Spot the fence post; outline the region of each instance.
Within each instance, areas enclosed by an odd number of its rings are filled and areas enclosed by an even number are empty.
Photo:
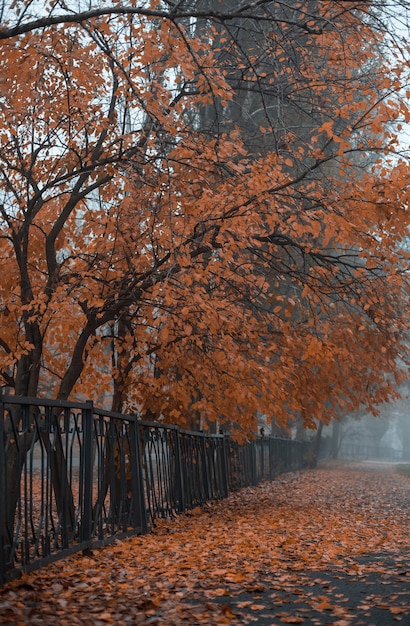
[[[222,488],[223,496],[227,498],[229,493],[228,470],[228,466],[227,443],[227,439],[225,435],[223,435],[221,450],[221,468]]]
[[[258,484],[257,473],[257,463],[256,446],[256,442],[257,441],[253,440],[250,443],[251,449],[250,447],[251,459],[251,467],[252,485],[256,485]]]
[[[148,531],[144,490],[143,471],[139,425],[137,416],[133,416],[134,418],[130,423],[130,456],[132,493],[134,506],[133,507],[133,520],[134,528],[141,527],[141,533],[144,534]]]
[[[178,512],[185,512],[186,506],[185,495],[183,485],[183,477],[181,455],[180,436],[180,432],[179,428],[175,428],[174,432],[175,434],[175,474],[174,479],[175,481],[176,493],[178,504]]]
[[[202,434],[202,444],[201,449],[202,455],[201,453],[202,459],[202,473],[204,486],[204,490],[205,500],[209,500],[210,498],[209,480],[208,469],[208,464],[206,444],[206,435]]]
[[[272,479],[274,476],[274,458],[273,441],[271,437],[272,436],[269,436],[268,441],[269,445],[268,452],[269,474],[269,478]]]
[[[4,446],[5,442],[4,415],[3,393],[0,388],[0,586],[6,582],[7,563],[6,562],[6,545],[7,541],[6,532],[6,507],[7,503],[6,484],[6,458]]]
[[[259,447],[260,462],[259,463],[260,470],[258,478],[258,481],[264,478],[265,463],[264,462],[264,437],[263,439],[262,437],[257,439],[255,443],[257,447],[256,446],[256,450]]]
[[[92,509],[93,505],[92,500],[93,476],[93,401],[86,401],[86,408],[82,410],[83,432],[83,457],[81,461],[83,468],[83,490],[84,498],[80,539],[81,543],[91,542],[92,532],[92,520],[93,514]],[[88,549],[85,546],[84,550]]]

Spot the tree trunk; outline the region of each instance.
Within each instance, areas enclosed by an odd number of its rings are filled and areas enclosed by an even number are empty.
[[[332,433],[331,446],[331,458],[336,459],[338,458],[340,446],[341,424],[340,420],[334,420],[333,423]]]
[[[320,450],[322,438],[323,425],[324,426],[323,422],[320,422],[317,429],[316,434],[314,441],[314,467],[316,467],[319,459]]]
[[[71,361],[61,381],[59,390],[57,394],[57,399],[64,400],[68,399],[72,391],[84,368],[84,355],[88,341],[99,325],[95,319],[95,315],[88,318],[87,322],[79,336],[73,350]]]

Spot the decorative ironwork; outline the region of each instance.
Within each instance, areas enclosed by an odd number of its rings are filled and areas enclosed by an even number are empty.
[[[170,517],[211,500],[226,497],[230,491],[274,477],[281,472],[303,468],[303,443],[262,436],[241,446],[225,435],[210,435],[182,430],[175,426],[141,421],[136,418],[94,408],[91,402],[77,403],[8,396],[0,396],[0,584],[17,576],[20,572],[34,569],[79,550],[86,551],[91,548],[131,534],[146,533],[158,517]]]

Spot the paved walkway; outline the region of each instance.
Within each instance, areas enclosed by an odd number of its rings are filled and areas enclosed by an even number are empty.
[[[330,463],[322,465],[322,471],[311,472],[314,478],[322,477],[324,485],[328,484],[328,516],[344,507],[346,512],[346,532],[349,525],[349,515],[353,514],[369,530],[379,523],[379,529],[387,540],[390,532],[395,536],[398,523],[403,525],[397,543],[392,549],[383,550],[383,537],[377,539],[379,550],[375,549],[370,532],[368,552],[359,533],[357,545],[352,544],[351,555],[345,554],[343,560],[331,558],[331,549],[327,567],[316,570],[311,560],[306,568],[297,556],[291,558],[288,567],[278,573],[268,572],[261,576],[260,584],[249,592],[238,591],[227,597],[217,598],[223,607],[228,599],[228,607],[235,617],[232,623],[243,624],[253,623],[262,626],[271,626],[285,623],[324,626],[396,626],[401,623],[405,626],[410,625],[410,475],[405,481],[397,475],[397,466],[388,463],[365,462],[361,463]],[[312,541],[308,524],[301,544],[308,554]],[[313,496],[322,497],[324,491],[317,492],[317,480],[311,486]],[[343,531],[339,538],[339,543],[343,542]],[[327,528],[326,518],[322,527]],[[292,529],[292,519],[288,527]]]
[[[410,478],[398,473],[393,466],[364,463],[347,465],[329,464],[318,469],[283,475],[274,481],[230,495],[227,499],[171,520],[161,521],[151,535],[133,538],[96,551],[90,557],[74,556],[11,583],[0,592],[0,624],[10,626],[22,625],[63,626],[82,624],[89,626],[117,625],[194,626],[222,624],[272,626],[287,624],[353,626],[410,625]]]
[[[232,623],[256,624],[263,626],[279,625],[285,623],[323,626],[332,624],[340,626],[397,626],[400,622],[406,626],[410,625],[410,571],[397,568],[394,559],[387,554],[372,554],[359,559],[359,564],[365,568],[376,566],[383,569],[383,573],[368,573],[364,572],[354,575],[333,570],[301,572],[278,582],[273,577],[264,579],[263,590],[252,593],[239,593],[229,598],[230,611],[236,616]],[[227,602],[225,598],[219,602]]]

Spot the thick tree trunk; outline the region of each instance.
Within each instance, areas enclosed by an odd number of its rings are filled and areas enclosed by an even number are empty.
[[[5,490],[6,501],[4,514],[1,518],[3,523],[1,530],[1,541],[4,551],[3,556],[8,563],[10,557],[14,533],[16,511],[20,495],[22,470],[26,461],[27,454],[33,444],[33,440],[35,436],[34,432],[30,433],[18,433],[18,426],[21,419],[21,412],[17,405],[14,415],[11,411],[8,415],[4,411],[2,416],[4,428],[4,435],[1,444],[3,446],[5,467],[0,469],[4,478],[2,482],[1,488]]]

